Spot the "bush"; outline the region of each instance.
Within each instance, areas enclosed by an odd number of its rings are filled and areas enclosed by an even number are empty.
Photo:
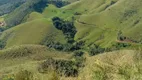
[[[55,60],[51,58],[48,59],[39,65],[38,70],[40,73],[47,73],[50,69],[51,71],[51,69],[56,71],[56,72],[62,76],[63,75],[67,77],[71,76],[74,77],[78,75],[78,69],[74,62],[73,61],[61,60]]]
[[[4,40],[0,40],[0,49],[3,49],[4,48],[6,44]]]
[[[96,45],[92,45],[90,48],[89,53],[90,56],[92,56],[96,55],[100,53],[102,53],[106,50],[105,49],[100,47],[101,46]]]
[[[13,75],[8,74],[10,75],[3,75],[0,79],[1,80],[14,80],[14,75],[12,74]]]
[[[84,53],[85,52],[79,51],[75,51],[73,55],[75,57],[81,57]]]
[[[112,49],[114,50],[118,50],[122,48],[130,47],[132,45],[128,43],[116,43],[112,45]]]
[[[83,41],[78,41],[80,42],[76,42],[73,46],[71,50],[73,51],[76,50],[82,49],[82,48],[85,44],[85,42]]]
[[[81,15],[81,13],[77,12],[75,12],[74,15]]]

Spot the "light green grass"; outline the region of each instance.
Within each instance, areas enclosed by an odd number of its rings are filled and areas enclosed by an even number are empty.
[[[40,44],[44,42],[46,38],[46,40],[50,39],[49,40],[57,41],[63,43],[65,43],[65,39],[62,32],[57,30],[55,27],[54,28],[52,24],[49,20],[42,18],[43,19],[39,19],[28,22],[25,23],[17,26],[5,31],[1,36],[1,39],[5,38],[7,41],[6,40],[6,44],[7,42],[6,47],[14,46],[15,45],[30,44]]]
[[[1,16],[0,18],[0,22],[4,20]]]
[[[80,80],[105,80],[103,79],[108,80],[141,80],[142,78],[142,71],[141,66],[142,68],[142,61],[141,63],[142,57],[141,58],[142,53],[141,52],[129,50],[124,50],[122,51],[116,51],[114,52],[101,54],[93,57],[87,57],[86,64],[85,68],[84,68],[80,74],[79,79]]]
[[[103,47],[107,47],[111,46],[111,43],[116,42],[117,38],[117,34],[120,29],[122,31],[124,36],[132,38],[133,40],[137,40],[140,41],[142,36],[141,32],[140,31],[142,28],[140,27],[141,25],[141,13],[142,13],[140,0],[134,1],[136,0],[86,0],[81,0],[69,5],[62,8],[66,10],[71,10],[75,12],[78,12],[82,14],[81,16],[76,17],[78,21],[86,23],[87,24],[83,24],[76,22],[75,25],[77,28],[78,32],[75,38],[77,40],[83,40],[87,41],[88,44],[90,44],[93,42],[97,44],[99,44]],[[100,37],[103,33],[104,35],[104,39],[97,41],[96,39]],[[85,36],[84,36],[87,32],[89,34]],[[116,3],[111,4],[112,1]],[[123,7],[128,6],[125,8]],[[138,20],[138,24],[137,22]],[[131,3],[133,4],[130,4]]]

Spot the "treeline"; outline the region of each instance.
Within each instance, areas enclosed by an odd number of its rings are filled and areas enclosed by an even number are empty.
[[[75,41],[73,40],[75,35],[77,31],[74,25],[73,21],[66,21],[58,17],[54,17],[52,20],[54,25],[57,29],[61,30],[67,39],[69,43],[73,43]]]
[[[76,27],[74,26],[74,22],[72,21],[67,21],[62,19],[58,17],[54,17],[53,19],[52,17],[52,21],[55,28],[57,28],[57,29],[62,31],[67,41],[67,43],[63,44],[59,42],[55,42],[49,41],[51,42],[47,41],[48,42],[44,44],[50,48],[53,48],[57,50],[64,51],[73,51],[81,49],[81,46],[85,44],[82,42],[75,42],[74,38],[76,33],[77,33]]]
[[[49,0],[48,3],[51,4],[55,5],[56,7],[60,8],[66,5],[70,4],[70,2],[61,0]]]
[[[85,49],[85,46],[88,47],[87,51],[88,51],[90,56],[96,55],[100,53],[102,53],[106,50],[105,49],[100,47],[99,45],[93,44],[87,46],[85,45],[85,41],[75,41],[74,39],[75,35],[77,32],[75,25],[74,27],[74,23],[73,19],[72,21],[67,21],[62,19],[58,17],[54,17],[53,19],[52,17],[53,24],[56,29],[57,27],[57,29],[62,31],[65,36],[65,37],[67,41],[67,43],[65,44],[63,44],[59,42],[48,42],[47,40],[46,46],[50,47],[48,48],[53,48],[60,51],[69,51],[77,53],[77,55],[80,55],[84,53],[81,51]]]

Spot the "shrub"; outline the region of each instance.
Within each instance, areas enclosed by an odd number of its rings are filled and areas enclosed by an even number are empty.
[[[75,12],[74,15],[81,15],[81,13],[77,12]]]
[[[79,51],[75,51],[73,55],[75,57],[81,57],[84,53],[85,52]]]
[[[114,50],[118,50],[122,48],[130,47],[132,45],[128,43],[116,43],[112,45],[112,49]]]
[[[92,56],[96,55],[100,53],[102,53],[106,50],[105,49],[100,47],[100,46],[94,44],[94,45],[91,46],[89,51],[89,55]]]
[[[14,80],[14,75],[13,74],[11,75],[3,75],[1,79],[0,77],[0,80]]]
[[[83,41],[78,41],[80,42],[76,42],[73,46],[71,50],[74,51],[72,50],[77,50],[82,49],[85,44],[85,42]]]
[[[122,31],[119,31],[118,34],[118,38],[117,36],[118,40],[122,41],[126,40],[126,39],[125,35],[124,37]]]
[[[73,61],[61,60],[55,60],[51,58],[48,59],[39,65],[38,70],[40,73],[47,73],[50,69],[51,71],[51,69],[56,71],[56,72],[62,76],[63,75],[67,77],[71,76],[74,77],[78,75],[78,69],[74,62]]]
[[[4,40],[0,40],[0,49],[3,49],[4,48],[6,44]]]

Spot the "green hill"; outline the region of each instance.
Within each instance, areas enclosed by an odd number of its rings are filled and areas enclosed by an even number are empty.
[[[77,33],[74,39],[77,41],[75,42],[84,41],[86,46],[88,46],[92,44],[96,44],[101,46],[102,47],[107,48],[111,47],[115,44],[120,43],[127,43],[133,45],[131,46],[136,46],[140,44],[141,44],[141,34],[140,30],[141,30],[140,26],[141,16],[141,9],[140,11],[141,6],[139,2],[140,1],[134,1],[134,4],[129,5],[128,3],[133,2],[133,0],[132,1],[122,0],[105,0],[107,1],[101,0],[100,1],[96,0],[97,1],[91,0],[88,1],[84,0],[79,0],[81,1],[77,1],[69,5],[65,6],[61,8],[58,8],[52,5],[48,5],[43,11],[42,13],[38,13],[34,12],[24,17],[24,22],[27,22],[22,24],[24,27],[24,24],[29,24],[32,23],[36,22],[35,27],[37,23],[38,24],[39,24],[37,20],[34,19],[40,19],[45,18],[49,20],[54,17],[57,16],[65,20],[72,20],[74,17],[74,24],[77,29]],[[10,39],[12,40],[8,40],[7,44],[12,44],[13,39],[16,39],[14,38]],[[40,43],[38,42],[40,41],[36,42],[37,41],[30,42],[30,40],[27,40],[29,45],[29,43]],[[24,41],[25,38],[20,38],[23,39],[18,41]],[[124,5],[125,7],[127,4],[127,8],[124,9]],[[44,24],[44,20],[43,22],[41,21],[42,24]],[[136,35],[138,31],[139,33],[140,34]],[[27,44],[26,42],[22,42],[22,43],[26,43]],[[16,43],[17,44],[18,44],[17,40]],[[53,23],[51,22],[50,22],[51,24]],[[133,5],[136,4],[138,5]],[[25,26],[28,27],[27,25]],[[35,38],[38,39],[40,38]]]
[[[11,12],[15,9],[21,5],[25,2],[27,1],[25,0],[13,0],[15,1],[9,0],[0,0],[0,16],[6,14],[10,13]]]
[[[72,11],[82,14],[77,17],[76,22],[75,24],[78,29],[78,32],[75,39],[78,40],[80,39],[86,41],[87,44],[91,44],[94,43],[99,44],[104,47],[112,46],[110,45],[118,40],[117,39],[119,31],[122,31],[122,35],[126,37],[128,39],[124,40],[124,42],[128,42],[141,43],[141,34],[139,30],[141,30],[140,26],[141,24],[141,3],[140,1],[128,0],[88,0],[90,1],[82,0],[64,7],[65,10],[74,10]],[[103,37],[101,40],[100,37],[103,36]],[[128,6],[125,8],[123,7]],[[139,34],[136,33],[139,32]],[[134,4],[131,4],[132,3]]]
[[[46,40],[51,41],[56,41],[56,42],[58,41],[62,43],[65,43],[66,41],[62,32],[57,30],[57,29],[53,27],[52,23],[49,20],[42,18],[40,19],[39,19],[31,21],[25,23],[12,28],[7,30],[2,33],[1,38],[1,39],[6,41],[6,47],[14,46],[15,45],[30,44],[43,44]]]

